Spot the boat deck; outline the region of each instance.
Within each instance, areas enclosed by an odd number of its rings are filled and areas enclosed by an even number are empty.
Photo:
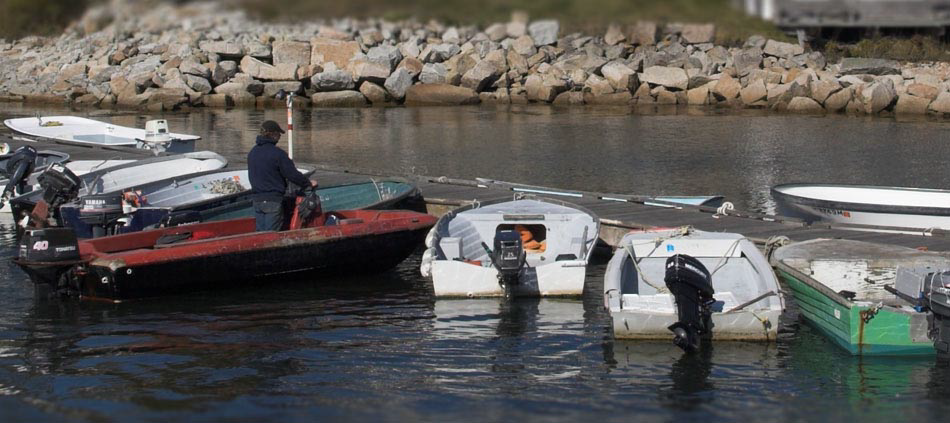
[[[376,177],[398,176],[416,181],[426,201],[430,214],[439,215],[473,201],[484,202],[527,194],[560,199],[585,207],[601,218],[601,239],[609,245],[616,246],[628,230],[655,227],[677,227],[687,225],[706,231],[741,233],[761,246],[773,237],[786,236],[792,241],[803,241],[820,238],[847,239],[925,249],[932,251],[950,251],[950,231],[938,230],[909,233],[895,233],[894,228],[828,224],[824,223],[808,224],[796,218],[765,215],[738,210],[718,210],[710,207],[677,205],[662,207],[645,203],[658,203],[645,197],[617,194],[565,190],[499,182],[469,180],[413,175],[384,175],[338,167],[316,165],[315,178],[324,186],[362,182]],[[122,147],[88,147],[48,142],[30,142],[35,148],[55,150],[70,154],[72,160],[144,158],[150,156],[151,152]],[[28,142],[3,136],[0,142],[6,142],[14,149]],[[244,163],[244,157],[227,157],[232,165]]]

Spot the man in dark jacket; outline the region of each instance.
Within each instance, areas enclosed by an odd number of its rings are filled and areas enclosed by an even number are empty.
[[[256,140],[256,146],[252,148],[247,157],[249,176],[252,189],[257,231],[279,231],[283,223],[282,201],[287,188],[287,180],[301,187],[309,185],[316,187],[317,183],[311,181],[297,169],[293,162],[284,151],[280,149],[276,145],[284,131],[276,122],[268,120],[262,123],[261,133]]]

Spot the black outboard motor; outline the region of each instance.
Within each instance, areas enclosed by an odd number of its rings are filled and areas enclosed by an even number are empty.
[[[74,174],[71,170],[60,164],[55,164],[38,176],[38,181],[44,192],[43,199],[51,208],[55,208],[63,204],[76,198],[82,183],[81,178]]]
[[[501,230],[496,233],[494,240],[494,250],[489,252],[493,264],[498,271],[498,275],[499,281],[505,289],[506,293],[510,295],[510,289],[519,283],[519,279],[521,272],[525,265],[525,253],[522,241],[519,233],[513,230]]]
[[[6,165],[2,170],[8,182],[2,193],[2,200],[0,200],[0,204],[5,202],[14,195],[24,193],[26,186],[26,179],[34,170],[37,156],[37,152],[32,146],[22,146],[6,158]]]
[[[109,194],[89,195],[83,197],[79,200],[80,204],[79,219],[92,227],[93,238],[111,234],[111,227],[116,224],[116,220],[123,216],[122,197],[120,194],[113,193]]]
[[[66,167],[60,164],[55,164],[38,176],[38,181],[43,190],[43,199],[37,202],[30,214],[28,227],[42,227],[49,226],[49,220],[51,213],[55,213],[59,206],[76,198],[81,185],[83,181]]]
[[[303,197],[297,207],[298,213],[298,217],[301,222],[308,222],[313,217],[319,216],[322,212],[322,205],[320,197],[317,191],[311,187],[303,189]]]
[[[712,307],[716,300],[713,298],[714,292],[710,273],[700,261],[688,255],[676,254],[667,259],[664,280],[675,300],[679,320],[668,328],[674,333],[673,343],[687,352],[693,352],[699,349],[701,340],[711,338],[713,325],[711,317]]]
[[[70,228],[45,228],[25,231],[19,242],[19,254],[13,261],[26,272],[36,284],[46,284],[54,288],[68,288],[68,278],[64,277],[71,268],[81,262],[77,237],[74,231]]]

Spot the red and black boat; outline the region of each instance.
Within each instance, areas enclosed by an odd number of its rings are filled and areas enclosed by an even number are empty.
[[[288,274],[308,272],[325,273],[361,273],[388,270],[407,258],[422,242],[423,238],[436,219],[426,214],[409,211],[389,211],[367,210],[320,212],[318,200],[299,199],[287,230],[255,233],[255,220],[251,218],[187,225],[79,241],[68,227],[27,230],[20,242],[19,256],[13,261],[26,271],[35,283],[48,285],[60,293],[78,295],[83,299],[112,301],[159,296],[204,289],[231,287],[240,282],[279,278]]]

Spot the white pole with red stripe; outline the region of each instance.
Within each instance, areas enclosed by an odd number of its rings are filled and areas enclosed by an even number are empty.
[[[287,97],[287,128],[289,157],[293,160],[293,99],[295,95],[294,93],[290,93]]]

